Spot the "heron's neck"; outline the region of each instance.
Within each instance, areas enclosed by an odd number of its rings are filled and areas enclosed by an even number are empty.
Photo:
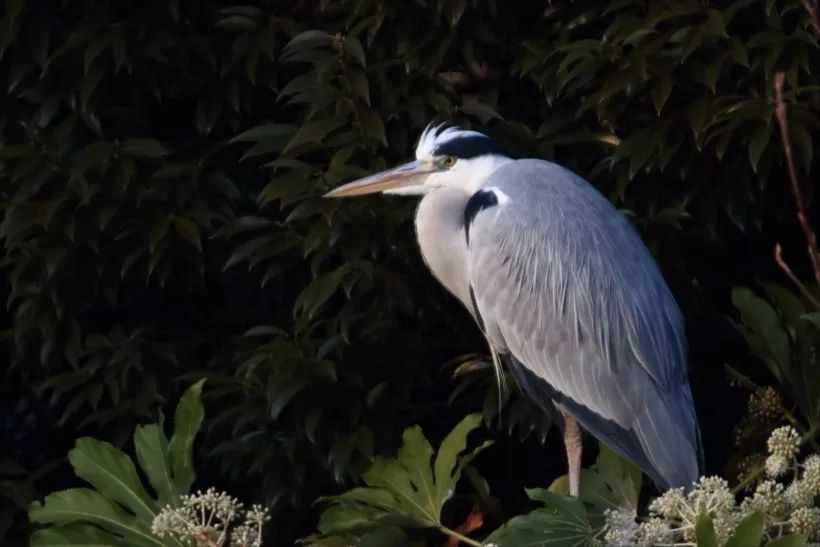
[[[464,211],[469,195],[461,188],[441,188],[426,194],[419,203],[415,220],[417,236],[423,258],[434,275],[444,286],[466,306],[470,308],[469,286],[467,266],[467,248],[464,231]]]

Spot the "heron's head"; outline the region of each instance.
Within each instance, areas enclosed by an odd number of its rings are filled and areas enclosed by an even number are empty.
[[[351,197],[379,192],[387,194],[414,195],[422,195],[439,188],[463,187],[467,190],[481,182],[502,163],[509,161],[494,141],[484,134],[455,127],[445,128],[428,126],[421,135],[415,153],[415,160],[396,167],[340,186],[325,195],[325,197]]]

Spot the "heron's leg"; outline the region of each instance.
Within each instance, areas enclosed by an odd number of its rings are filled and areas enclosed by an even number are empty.
[[[567,456],[568,466],[569,488],[570,495],[578,497],[580,490],[580,477],[582,448],[583,450],[581,428],[573,417],[568,414],[564,413],[564,433],[563,437]]]

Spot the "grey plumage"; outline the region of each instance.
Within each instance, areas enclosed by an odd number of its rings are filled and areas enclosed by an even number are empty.
[[[681,314],[647,249],[625,217],[583,179],[556,164],[535,160],[519,160],[499,167],[480,187],[496,189],[508,197],[508,202],[480,211],[473,220],[468,255],[468,277],[488,340],[496,352],[510,357],[532,375],[512,370],[522,387],[542,403],[551,390],[556,405],[574,416],[584,428],[622,454],[639,464],[660,487],[690,486],[699,474],[701,452],[699,434],[685,371],[686,351]]]
[[[429,128],[421,135],[414,162],[341,186],[327,195],[337,198],[377,192],[423,196],[414,221],[422,256],[436,278],[473,313],[492,350],[497,375],[502,361],[509,368],[521,388],[543,408],[563,413],[571,493],[578,495],[581,447],[577,423],[640,467],[661,487],[690,487],[698,477],[702,458],[700,436],[686,374],[686,345],[681,314],[650,253],[628,220],[585,180],[561,166],[540,160],[513,160],[498,153],[495,144],[486,136],[470,130]]]

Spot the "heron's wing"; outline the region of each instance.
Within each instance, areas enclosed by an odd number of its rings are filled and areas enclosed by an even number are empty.
[[[548,162],[522,159],[499,168],[473,197],[485,203],[473,216],[465,215],[469,252],[469,276],[475,306],[489,341],[498,352],[509,354],[512,371],[523,388],[545,405],[552,401],[575,416],[592,434],[641,466],[661,486],[687,486],[698,477],[700,441],[685,370],[685,341],[680,313],[649,252],[627,220],[596,190],[571,172]]]

